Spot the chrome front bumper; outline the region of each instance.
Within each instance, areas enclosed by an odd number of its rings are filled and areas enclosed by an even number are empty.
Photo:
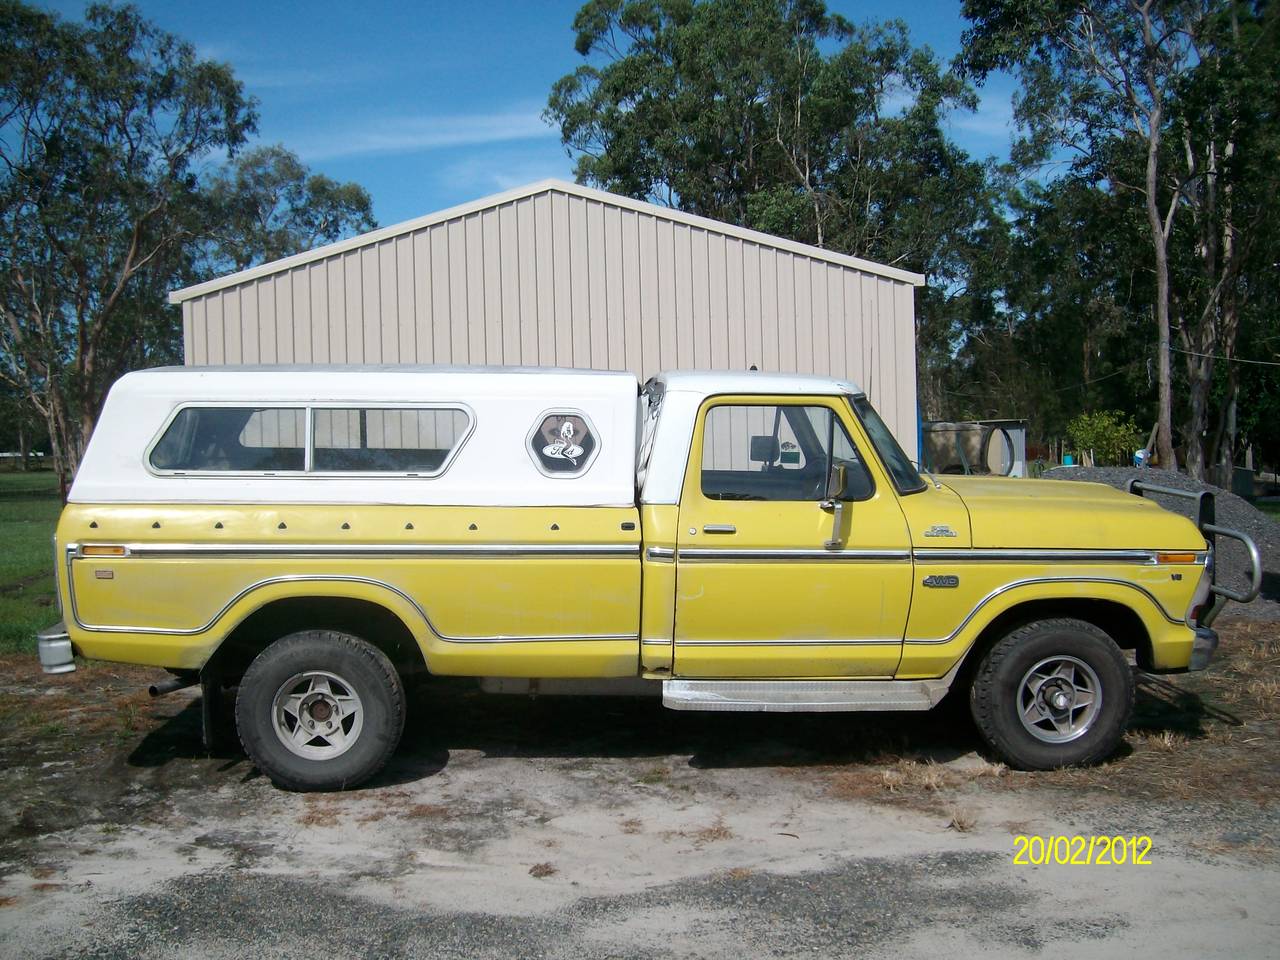
[[[37,643],[40,662],[45,673],[54,674],[68,673],[75,670],[74,653],[65,623],[59,623],[42,631],[37,634]]]

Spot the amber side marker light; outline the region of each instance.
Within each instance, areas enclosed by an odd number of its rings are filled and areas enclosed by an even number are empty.
[[[82,556],[104,557],[122,557],[127,555],[127,551],[125,547],[121,546],[103,545],[90,545],[81,547],[81,552]]]
[[[1194,564],[1197,560],[1197,555],[1193,552],[1158,552],[1156,555],[1157,563],[1164,564]]]

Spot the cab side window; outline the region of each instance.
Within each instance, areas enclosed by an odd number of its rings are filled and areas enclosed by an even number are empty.
[[[868,499],[875,489],[863,460],[841,422],[831,409],[821,405],[718,405],[706,412],[703,433],[701,487],[704,497],[715,500],[818,501],[828,498],[838,467],[844,467],[845,485],[843,500]]]

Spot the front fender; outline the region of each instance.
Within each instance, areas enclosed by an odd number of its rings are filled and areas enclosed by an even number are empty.
[[[941,677],[964,658],[984,632],[997,619],[1021,606],[1044,601],[1057,601],[1066,609],[1071,603],[1084,600],[1114,603],[1132,612],[1141,622],[1150,641],[1154,669],[1171,669],[1187,666],[1195,634],[1182,620],[1173,618],[1147,586],[1124,579],[1085,574],[1016,579],[994,589],[986,595],[947,633],[930,635],[925,624],[913,616],[908,626],[898,677],[904,679]]]

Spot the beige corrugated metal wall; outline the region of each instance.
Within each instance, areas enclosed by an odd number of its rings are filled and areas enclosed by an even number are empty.
[[[863,386],[909,453],[916,449],[916,376],[912,282],[834,262],[819,251],[726,227],[579,187],[564,185],[474,207],[437,222],[393,228],[335,246],[332,255],[304,255],[172,295],[182,302],[187,364],[426,363],[568,366],[633,371],[642,379],[662,369],[718,368],[810,372],[851,378]]]

